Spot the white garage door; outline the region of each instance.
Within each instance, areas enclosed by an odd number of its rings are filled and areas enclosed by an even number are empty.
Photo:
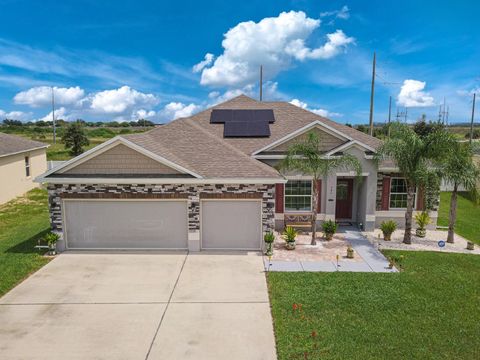
[[[187,201],[157,200],[64,200],[64,211],[66,246],[70,249],[187,249]]]
[[[262,238],[261,200],[202,200],[201,205],[201,241],[203,249],[228,249],[251,250],[260,250]]]

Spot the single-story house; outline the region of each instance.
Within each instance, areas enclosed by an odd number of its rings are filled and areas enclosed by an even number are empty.
[[[332,219],[357,224],[365,229],[372,229],[385,219],[398,219],[401,225],[406,205],[406,184],[391,164],[378,168],[372,156],[382,141],[347,126],[342,125],[286,102],[260,102],[242,95],[192,116],[175,120],[145,133],[118,136],[43,174],[38,180],[48,184],[49,200],[52,228],[63,236],[60,248],[75,249],[188,249],[192,251],[219,249],[259,250],[262,246],[263,233],[274,229],[281,230],[287,221],[304,221],[313,205],[318,209],[317,222]],[[317,204],[312,204],[312,178],[303,174],[282,175],[274,166],[285,156],[288,145],[305,137],[309,131],[315,131],[323,141],[323,150],[326,156],[347,153],[354,155],[362,162],[361,182],[353,172],[338,172],[320,181],[321,196]],[[423,195],[419,193],[416,200],[418,210],[423,208]]]
[[[7,202],[18,196],[22,195],[33,188],[38,186],[39,184],[33,181],[36,177],[42,174],[47,170],[46,151],[48,145],[43,143],[26,139],[22,137],[3,133],[0,133],[0,204]]]

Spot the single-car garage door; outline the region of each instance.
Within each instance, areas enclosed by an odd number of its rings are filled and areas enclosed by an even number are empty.
[[[201,241],[203,249],[228,249],[251,250],[260,250],[262,238],[261,200],[201,200]]]
[[[187,201],[159,200],[118,200],[64,200],[64,213],[66,245],[70,249],[186,249],[188,244],[187,235]]]

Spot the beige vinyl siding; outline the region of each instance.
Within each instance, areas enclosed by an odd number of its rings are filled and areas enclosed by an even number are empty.
[[[122,144],[116,146],[78,165],[64,172],[66,174],[169,174],[180,174],[180,172],[146,156]]]
[[[321,142],[321,151],[328,151],[343,144],[345,141],[342,140],[324,131],[319,128],[313,128],[313,129],[281,144],[280,144],[274,148],[268,151],[276,151],[280,152],[287,151],[289,146],[295,143],[304,141],[307,139],[308,133],[313,132],[318,136]]]
[[[33,188],[40,185],[34,182],[35,177],[43,173],[47,170],[46,149],[42,149],[34,150],[8,156],[0,157],[0,205],[18,196],[22,195]],[[29,155],[30,169],[30,176],[26,177],[25,164],[25,157]]]

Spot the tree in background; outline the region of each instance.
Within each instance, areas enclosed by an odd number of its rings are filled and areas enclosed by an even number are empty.
[[[426,118],[424,114],[421,119],[416,122],[413,127],[414,132],[423,138],[430,134],[432,132],[438,129],[443,127],[443,125],[439,122],[434,122],[430,121],[428,122],[427,123]]]
[[[89,145],[89,141],[86,135],[82,122],[76,121],[69,124],[64,133],[62,137],[62,142],[65,144],[65,148],[70,148],[70,154],[73,156],[77,156],[83,153],[84,151],[83,147]]]
[[[336,169],[356,170],[357,176],[360,176],[362,171],[361,165],[358,159],[351,155],[345,154],[336,156],[326,157],[322,148],[322,141],[315,133],[310,132],[305,140],[291,145],[287,150],[286,158],[282,160],[278,166],[280,169],[297,171],[304,175],[312,176],[313,195],[311,225],[312,237],[311,242],[312,246],[316,244],[316,229],[317,207],[319,196],[319,190],[317,186],[318,180],[333,174]]]
[[[405,230],[403,242],[406,244],[411,244],[412,221],[414,205],[414,196],[417,187],[429,187],[433,180],[439,177],[437,169],[448,156],[448,154],[456,142],[451,134],[443,127],[436,128],[425,136],[421,136],[406,124],[396,122],[391,124],[391,131],[390,138],[386,139],[377,151],[376,157],[378,161],[389,159],[393,160],[398,168],[400,173],[405,179],[407,186],[407,208],[405,214]]]
[[[473,161],[473,150],[470,144],[456,142],[442,169],[442,177],[448,182],[453,185],[453,189],[451,196],[447,242],[454,243],[454,234],[457,212],[457,203],[458,187],[462,186],[468,191],[476,192],[477,182],[480,176],[480,170]]]

